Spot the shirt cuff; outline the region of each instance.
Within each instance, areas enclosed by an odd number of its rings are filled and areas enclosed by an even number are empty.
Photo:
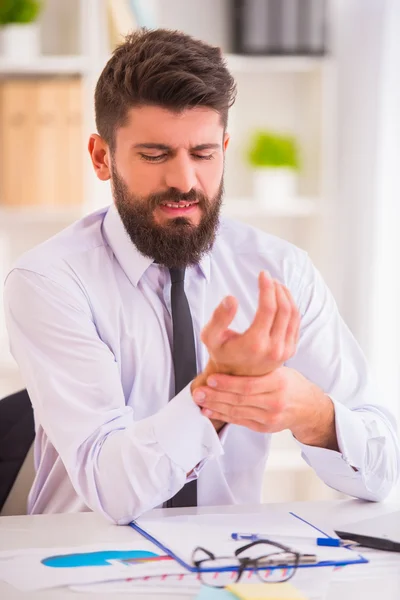
[[[365,426],[359,415],[345,406],[341,403],[331,398],[334,405],[335,413],[335,420],[337,440],[340,452],[319,447],[306,445],[296,440],[302,451],[302,455],[306,462],[316,470],[316,472],[328,471],[333,475],[351,476],[354,477],[358,475],[352,467],[361,472],[364,468],[368,436]]]
[[[198,478],[198,476],[206,463],[209,459],[209,457],[200,461],[193,469],[187,477],[186,481],[189,482]],[[223,445],[227,436],[227,431],[230,424],[225,424],[220,430],[217,434],[222,445]]]
[[[203,460],[222,455],[224,451],[217,433],[210,420],[202,414],[200,409],[193,400],[190,389],[190,383],[178,394],[160,411],[153,416],[153,431],[155,439],[169,458],[186,472],[190,471]]]

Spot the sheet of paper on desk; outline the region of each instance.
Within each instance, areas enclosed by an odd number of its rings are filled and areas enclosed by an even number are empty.
[[[73,591],[97,594],[106,593],[151,593],[155,595],[169,594],[177,596],[193,594],[201,589],[198,575],[189,574],[177,576],[173,575],[161,577],[154,577],[142,579],[128,580],[76,586],[70,586]],[[333,568],[324,568],[322,569],[303,569],[297,573],[292,580],[293,585],[301,591],[310,600],[320,600],[325,597],[332,577]],[[249,572],[243,577],[242,582],[258,584],[259,580],[255,573]]]
[[[200,589],[201,584],[197,575],[188,574],[184,576],[178,576],[172,575],[164,577],[154,577],[142,579],[128,580],[76,586],[70,586],[73,591],[98,594],[105,593],[151,593],[155,594],[188,595],[193,594]],[[292,580],[293,585],[306,595],[309,600],[320,600],[325,597],[331,578],[333,570],[332,568],[316,569],[303,569],[296,574]],[[249,572],[244,575],[242,581],[251,584],[259,584],[259,579],[255,573]]]
[[[137,520],[138,525],[145,524],[164,522],[172,527],[178,524],[186,523],[193,524],[221,529],[222,528],[238,532],[268,533],[272,537],[280,536],[291,537],[305,537],[310,539],[315,539],[320,533],[318,530],[314,529],[305,521],[295,516],[282,507],[278,506],[271,506],[268,511],[243,514],[239,513],[185,515],[179,516],[163,516],[162,518],[155,516],[143,516]],[[325,532],[330,535],[331,531]]]
[[[186,571],[173,560],[163,554],[151,543],[141,538],[132,531],[132,544],[107,544],[59,548],[24,549],[18,553],[9,551],[0,553],[0,579],[21,590],[30,591],[74,584],[81,584],[124,579],[130,577],[141,577],[151,575],[178,574]]]
[[[201,583],[197,574],[182,575],[169,575],[112,581],[100,583],[83,585],[76,585],[70,586],[71,591],[97,594],[104,593],[149,593],[160,594],[164,593],[178,595],[187,595],[194,594],[200,590]]]
[[[236,549],[247,543],[243,541],[235,541],[231,539],[231,532],[266,533],[271,540],[280,541],[279,534],[285,534],[284,543],[293,549],[304,554],[316,554],[319,561],[345,561],[353,559],[354,553],[346,548],[330,547],[321,547],[316,545],[316,538],[321,534],[302,521],[283,511],[278,520],[273,520],[267,513],[250,515],[192,515],[184,517],[169,517],[156,520],[143,517],[137,520],[137,524],[161,542],[187,563],[191,564],[193,550],[197,545],[205,548],[216,555],[225,556],[233,556]]]
[[[393,574],[397,574],[400,586],[400,553],[388,552],[365,548],[360,548],[360,552],[369,562],[365,564],[361,564],[352,569],[345,567],[336,569],[341,581],[349,581],[363,579],[374,579],[378,577],[384,577],[393,578]]]

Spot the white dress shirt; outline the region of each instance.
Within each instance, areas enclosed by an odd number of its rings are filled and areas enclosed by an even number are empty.
[[[162,504],[184,485],[191,470],[198,465],[198,505],[214,505],[259,502],[271,435],[254,432],[241,426],[227,425],[220,437],[192,399],[189,385],[172,399],[174,387],[171,347],[172,332],[169,271],[138,252],[124,229],[114,205],[86,217],[22,256],[8,275],[5,286],[5,310],[12,354],[16,359],[34,407],[36,429],[35,452],[36,477],[29,498],[29,513],[99,511],[121,525]],[[208,356],[199,334],[219,302],[229,293],[238,299],[240,307],[232,327],[243,332],[253,320],[258,300],[257,276],[263,268],[289,288],[301,313],[301,333],[296,355],[286,363],[322,388],[334,401],[339,452],[299,444],[304,459],[329,486],[357,497],[378,501],[389,493],[399,474],[399,451],[393,419],[374,396],[361,350],[339,315],[334,300],[306,253],[289,243],[241,223],[223,219],[213,250],[198,266],[187,268],[185,287],[192,314],[196,343],[198,373],[207,365]]]

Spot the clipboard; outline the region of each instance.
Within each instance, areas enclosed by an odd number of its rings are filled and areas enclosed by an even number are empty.
[[[184,560],[171,549],[134,521],[128,524],[134,530],[156,546],[160,550],[175,560],[181,566],[191,573],[201,573],[235,571],[239,569],[235,565],[218,568],[199,568],[191,564]],[[369,562],[368,560],[356,551],[350,545],[345,547],[348,551],[349,558],[345,560],[341,559],[336,561],[330,560],[323,560],[313,563],[298,564],[296,568],[335,567],[340,567],[355,564],[365,564]],[[331,536],[297,514],[289,511],[290,515],[299,520],[310,527],[321,536],[331,539],[338,539]],[[273,569],[278,567],[270,566],[267,569]]]

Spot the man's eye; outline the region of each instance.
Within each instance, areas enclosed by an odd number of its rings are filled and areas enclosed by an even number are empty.
[[[214,156],[213,154],[205,155],[194,154],[193,156],[197,159],[202,160],[211,160],[215,157]]]
[[[164,157],[165,159],[166,154],[156,155],[149,155],[143,154],[141,153],[140,155],[143,160],[150,162],[160,162]]]

